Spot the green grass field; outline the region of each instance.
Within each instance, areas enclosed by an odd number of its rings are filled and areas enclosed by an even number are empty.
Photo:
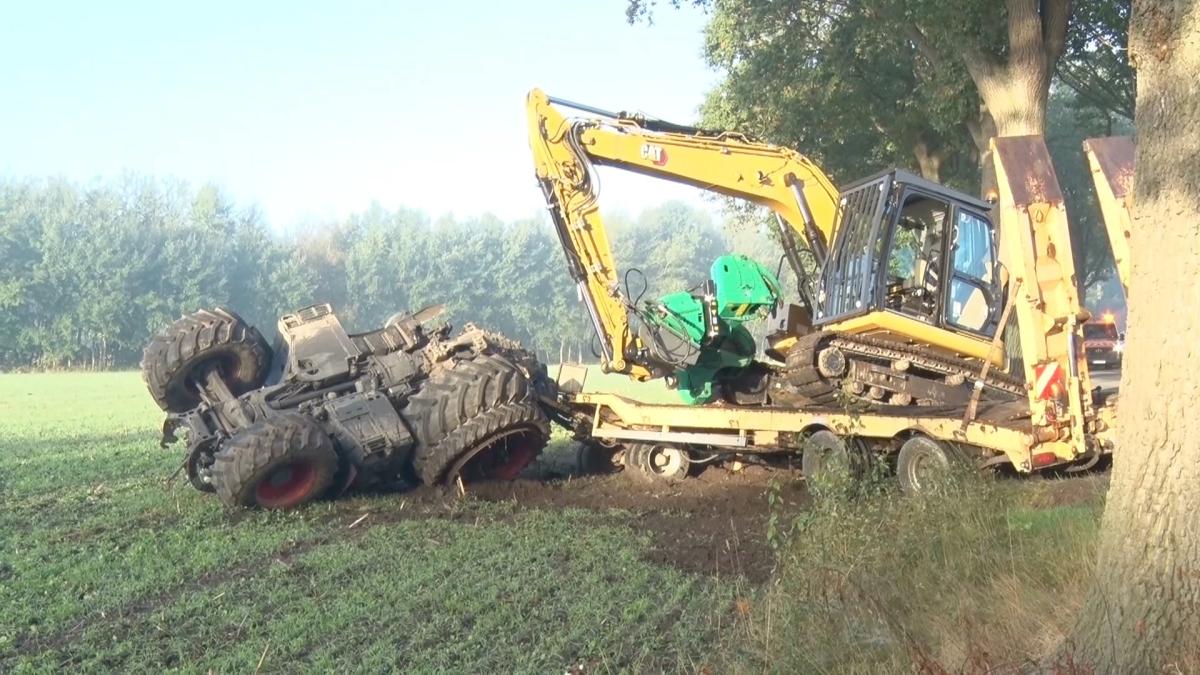
[[[0,671],[111,670],[253,672],[261,659],[263,672],[378,670],[394,667],[424,671],[560,672],[581,661],[611,669],[694,670],[703,663],[719,622],[731,606],[730,588],[712,579],[647,562],[648,538],[603,513],[581,510],[521,510],[506,504],[468,500],[436,508],[407,503],[403,495],[364,496],[319,504],[294,513],[225,513],[215,499],[179,481],[164,485],[181,460],[178,453],[158,449],[156,427],[162,419],[134,373],[0,375]],[[370,516],[352,530],[349,526],[367,512]]]
[[[1030,654],[1067,627],[1086,579],[1102,488],[1095,480],[1002,482],[940,507],[897,500],[894,495],[865,503],[775,513],[767,535],[766,482],[741,485],[743,498],[761,503],[761,519],[740,520],[731,540],[779,550],[779,565],[750,577],[714,574],[703,543],[681,554],[699,556],[694,566],[670,560],[646,519],[680,530],[726,527],[740,502],[717,500],[731,493],[721,477],[698,490],[645,494],[638,510],[613,509],[610,492],[620,480],[592,481],[600,505],[556,499],[530,505],[430,493],[359,495],[286,513],[225,512],[214,497],[194,491],[182,477],[168,484],[182,457],[156,446],[162,418],[134,373],[0,375],[0,672],[102,671],[323,672],[335,671],[502,672],[631,671],[893,672],[915,653],[958,660],[982,639],[988,649]],[[819,581],[838,568],[838,590],[850,586],[870,595],[849,601]],[[647,400],[666,400],[672,393],[651,387],[623,391]],[[545,491],[576,495],[571,483]],[[716,504],[702,517],[696,504]],[[602,377],[587,388],[608,386]]]

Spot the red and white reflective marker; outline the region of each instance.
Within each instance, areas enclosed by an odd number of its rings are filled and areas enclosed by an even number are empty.
[[[1038,399],[1046,400],[1057,394],[1056,387],[1061,388],[1064,382],[1064,373],[1057,361],[1035,366],[1035,382],[1034,391]]]

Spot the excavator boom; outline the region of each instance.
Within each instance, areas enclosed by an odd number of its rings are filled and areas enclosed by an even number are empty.
[[[792,150],[754,141],[738,133],[706,131],[623,113],[610,112],[550,97],[536,89],[528,95],[527,108],[530,141],[537,177],[548,203],[573,278],[601,341],[604,368],[643,379],[665,374],[638,356],[645,351],[629,321],[636,311],[623,294],[604,223],[599,211],[595,167],[607,165],[687,184],[768,207],[783,219],[780,234],[792,268],[803,276],[796,243],[799,239],[820,264],[834,235],[838,194],[830,179],[811,160]],[[561,109],[572,108],[594,115],[587,117],[566,117]]]

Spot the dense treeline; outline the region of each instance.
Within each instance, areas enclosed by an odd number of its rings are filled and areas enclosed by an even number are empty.
[[[197,188],[139,177],[84,187],[61,180],[0,182],[0,368],[97,368],[134,366],[149,335],[187,310],[228,304],[269,335],[279,314],[315,302],[333,302],[350,331],[374,328],[395,311],[446,302],[453,322],[473,321],[516,337],[551,359],[564,347],[587,355],[590,331],[549,224],[538,219],[506,223],[489,216],[469,220],[439,219],[409,210],[389,211],[376,206],[336,223],[279,234],[253,209],[239,207],[210,185]],[[737,248],[703,212],[672,202],[635,218],[613,217],[614,247],[623,265],[643,269],[651,284],[650,293],[689,287],[706,278],[708,264],[729,246]],[[748,248],[771,246],[755,237],[734,236]],[[632,274],[633,293],[640,291],[642,278]]]

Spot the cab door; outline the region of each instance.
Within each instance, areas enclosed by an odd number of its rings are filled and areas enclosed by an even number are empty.
[[[948,275],[949,281],[943,303],[943,320],[947,328],[990,338],[995,334],[1002,307],[1002,297],[997,260],[995,228],[986,215],[960,204],[955,206],[949,257]]]

